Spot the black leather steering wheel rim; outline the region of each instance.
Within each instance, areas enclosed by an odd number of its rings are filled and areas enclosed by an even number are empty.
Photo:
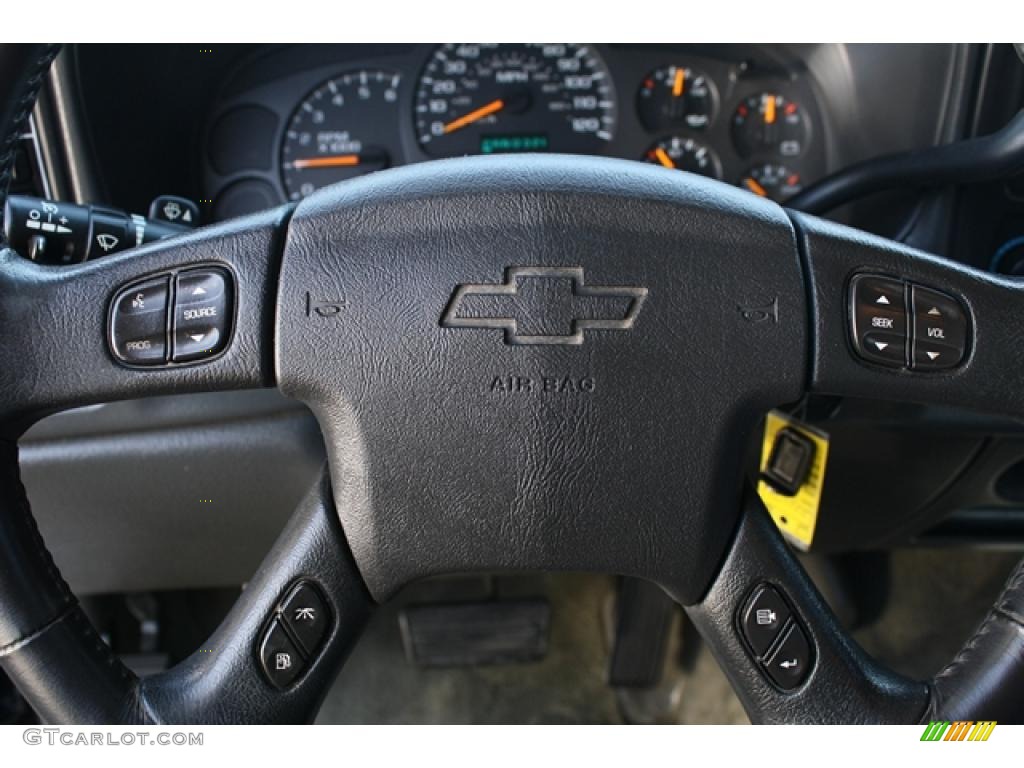
[[[730,298],[748,283],[737,244],[757,242],[764,265],[758,284],[782,297],[782,329],[804,327],[810,314],[813,336],[745,343],[740,383],[708,379],[707,411],[728,394],[736,399],[709,424],[726,424],[743,434],[765,402],[809,391],[964,404],[1016,415],[1016,340],[1023,323],[1010,310],[1024,295],[1019,285],[809,217],[785,214],[701,182],[692,187],[657,170],[610,162],[551,158],[543,161],[462,161],[386,175],[319,196],[302,206],[268,212],[88,264],[51,270],[26,262],[8,249],[0,253],[0,328],[38,327],[34,347],[9,332],[0,337],[0,425],[0,663],[42,718],[52,722],[303,722],[311,719],[374,606],[407,581],[446,569],[494,567],[611,569],[655,579],[681,602],[709,642],[754,722],[916,722],[929,719],[1020,720],[1024,713],[1024,564],[1019,567],[983,624],[951,665],[928,684],[904,679],[871,660],[851,641],[782,541],[754,494],[747,494],[742,513],[728,507],[740,474],[735,446],[707,451],[734,460],[724,476],[709,461],[673,489],[700,490],[710,507],[689,515],[645,508],[646,524],[630,525],[620,505],[589,497],[588,503],[608,513],[597,523],[552,514],[561,480],[550,469],[578,466],[532,442],[524,448],[538,505],[512,508],[520,515],[468,542],[453,535],[477,517],[419,518],[415,510],[395,511],[406,466],[387,467],[387,485],[369,492],[351,455],[373,454],[379,468],[381,445],[391,448],[396,428],[351,427],[356,417],[399,418],[394,391],[369,388],[388,377],[389,357],[373,354],[378,332],[400,340],[387,354],[416,356],[416,333],[437,335],[439,347],[417,363],[426,369],[487,351],[501,328],[510,347],[520,344],[515,325],[488,329],[471,337],[444,327],[451,305],[403,336],[419,309],[419,295],[389,303],[403,288],[436,295],[419,280],[398,284],[371,268],[382,242],[405,243],[418,226],[449,247],[455,233],[488,242],[483,266],[503,265],[510,236],[535,259],[577,258],[600,277],[625,262],[589,252],[600,243],[574,240],[566,253],[544,255],[545,242],[523,228],[502,230],[503,245],[472,229],[479,220],[497,228],[520,217],[567,228],[586,241],[576,219],[615,220],[650,250],[673,238],[695,239],[721,259],[714,271],[692,258],[679,292],[707,286]],[[234,609],[208,644],[216,653],[194,655],[168,672],[139,681],[110,653],[81,611],[39,537],[17,469],[17,435],[40,415],[81,403],[172,392],[274,386],[309,403],[328,437],[331,465],[301,506]],[[110,359],[105,346],[104,319],[74,308],[106,307],[116,286],[162,271],[211,262],[232,266],[239,298],[233,343],[225,355],[206,365],[142,372],[123,369]],[[875,370],[852,359],[846,346],[844,291],[852,269],[899,275],[969,298],[975,317],[975,344],[962,372],[930,379]],[[323,649],[297,683],[283,692],[268,684],[257,667],[256,644],[267,619],[291,583],[308,578],[319,584],[333,617]],[[788,595],[810,637],[815,665],[799,688],[785,692],[767,680],[736,631],[736,614],[752,586],[771,583]],[[3,45],[0,52],[0,197],[5,197],[14,144],[56,49],[52,47]],[[345,338],[288,313],[310,299],[312,273],[325,296],[359,306],[377,325],[358,317]],[[585,347],[590,363],[635,363],[635,352],[664,353],[660,339],[637,334],[632,346]],[[618,429],[663,433],[650,402],[640,397]],[[587,333],[563,349],[527,349],[522,359],[572,365]],[[560,433],[550,409],[516,404],[510,415],[531,419],[542,437]],[[440,265],[437,286],[462,286],[470,254]],[[506,450],[485,437],[478,449],[439,437],[448,457],[469,461],[474,450]],[[651,296],[644,321],[672,320],[681,309]],[[661,259],[641,273],[649,286],[675,280]],[[647,212],[694,217],[664,231],[644,220]],[[458,402],[435,406],[433,427],[461,418]],[[325,243],[346,257],[347,283],[323,250]],[[595,443],[629,461],[628,447],[596,434]],[[464,415],[478,421],[493,410],[473,410],[474,395],[462,394]],[[386,520],[367,508],[369,497],[391,502]],[[573,413],[588,426],[595,409],[583,404]],[[400,542],[415,554],[404,559],[391,550]],[[601,493],[614,499],[620,488],[605,483]],[[716,354],[701,359],[714,370]]]

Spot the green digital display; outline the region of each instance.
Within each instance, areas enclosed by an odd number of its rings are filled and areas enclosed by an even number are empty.
[[[481,137],[480,150],[481,154],[491,154],[525,152],[540,152],[548,150],[548,136],[541,134],[526,135],[494,135]]]

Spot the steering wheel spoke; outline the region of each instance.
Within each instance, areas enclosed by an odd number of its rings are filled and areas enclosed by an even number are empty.
[[[9,250],[0,250],[0,326],[6,330],[0,339],[0,389],[4,394],[0,419],[8,433],[19,430],[42,414],[97,402],[172,393],[272,386],[272,325],[275,291],[272,283],[279,260],[280,236],[288,209],[278,209],[155,243],[100,260],[67,267],[45,267],[28,261]],[[211,274],[222,277],[225,293],[204,302],[206,289],[200,277]],[[195,328],[177,327],[186,315],[197,320]]]
[[[982,271],[811,216],[792,214],[805,264],[811,298],[812,358],[809,389],[824,394],[961,407],[989,414],[1024,417],[1024,398],[1019,397],[1024,375],[1024,282]],[[860,283],[866,290],[857,290],[858,278],[876,283]]]
[[[328,689],[371,613],[373,604],[347,546],[331,498],[326,472],[306,497],[225,620],[203,647],[166,672],[139,680],[110,652],[47,559],[39,569],[47,572],[33,582],[39,602],[50,607],[38,616],[4,615],[0,666],[13,677],[37,713],[47,722],[146,723],[300,723],[312,721]],[[6,508],[1,518],[8,527],[18,516]],[[30,630],[16,630],[17,621],[35,622]]]
[[[205,645],[169,671],[142,681],[138,692],[141,705],[152,720],[170,723],[254,723],[300,723],[313,721],[321,702],[370,615],[373,603],[349,551],[331,498],[330,485],[326,472],[301,505],[226,619]]]
[[[781,537],[756,494],[750,493],[746,498],[743,516],[730,550],[713,584],[700,602],[684,607],[715,655],[754,723],[912,723],[921,718],[928,704],[928,686],[899,676],[877,663],[850,638]]]

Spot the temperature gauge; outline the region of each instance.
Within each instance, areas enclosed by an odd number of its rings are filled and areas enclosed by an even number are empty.
[[[801,191],[802,183],[800,175],[779,164],[766,163],[753,168],[740,180],[740,186],[757,195],[781,203]]]
[[[713,117],[714,103],[714,93],[712,83],[704,74],[686,67],[670,66],[652,71],[642,82],[638,95],[638,110],[640,118],[649,131],[657,131],[682,127],[701,129],[707,126]]]
[[[661,165],[667,168],[690,172],[720,180],[722,175],[720,162],[714,151],[707,146],[692,139],[674,136],[658,142],[645,153],[644,158],[647,162]]]
[[[767,153],[783,157],[795,157],[802,154],[807,143],[808,131],[807,118],[798,104],[778,94],[766,92],[750,96],[739,104],[732,119],[732,132],[735,145],[739,153],[746,158],[756,153]]]

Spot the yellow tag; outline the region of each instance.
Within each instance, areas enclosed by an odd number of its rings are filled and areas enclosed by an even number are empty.
[[[761,473],[766,469],[777,434],[785,427],[795,430],[812,441],[815,446],[815,452],[805,481],[794,496],[787,496],[778,492],[762,479],[758,481],[758,493],[779,529],[798,548],[806,552],[810,548],[814,534],[824,482],[829,442],[828,435],[804,424],[781,412],[773,411],[767,415],[760,464]]]

